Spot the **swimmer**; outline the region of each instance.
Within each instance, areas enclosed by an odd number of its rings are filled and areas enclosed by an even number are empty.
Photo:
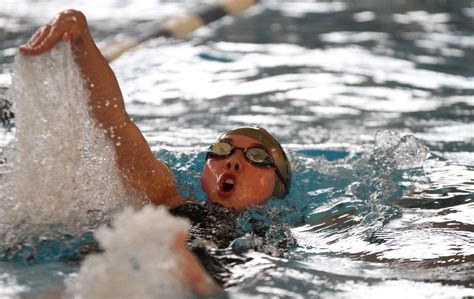
[[[57,15],[55,19],[38,30],[27,43],[19,48],[19,52],[25,56],[40,55],[50,50],[61,40],[70,44],[73,51],[75,61],[80,69],[82,77],[90,94],[88,100],[91,115],[104,130],[114,146],[117,164],[121,174],[124,185],[143,193],[154,204],[175,208],[185,204],[185,199],[178,192],[174,176],[165,164],[156,159],[142,134],[126,112],[123,97],[115,75],[93,40],[85,17],[80,11],[66,10]],[[239,212],[250,206],[261,205],[272,197],[281,198],[288,194],[291,182],[291,168],[284,151],[274,137],[264,129],[256,126],[249,126],[234,129],[224,133],[208,150],[201,180],[203,191],[207,194],[209,201]],[[189,255],[187,250],[182,252],[192,271],[192,281],[204,281],[201,274],[204,270]],[[193,286],[197,293],[205,293],[206,289],[198,285]],[[183,236],[176,242],[184,247]]]
[[[39,29],[26,44],[19,48],[20,53],[26,56],[39,55],[49,50],[62,40],[70,43],[74,53],[75,62],[79,65],[83,78],[90,93],[89,104],[91,115],[106,132],[115,148],[118,166],[121,172],[123,180],[126,185],[144,193],[153,203],[171,208],[181,205],[185,199],[178,192],[173,174],[162,162],[156,159],[142,134],[126,112],[122,94],[115,76],[112,70],[94,42],[88,28],[85,16],[80,11],[68,10],[61,13],[52,21]],[[291,172],[289,162],[279,143],[264,128],[248,126],[231,130],[225,133],[209,149],[202,176],[202,188],[212,202],[240,211],[252,205],[261,205],[273,196],[280,198],[288,193],[291,181]]]

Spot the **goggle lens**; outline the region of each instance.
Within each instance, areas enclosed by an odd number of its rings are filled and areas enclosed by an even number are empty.
[[[233,146],[231,144],[224,142],[219,142],[215,144],[214,144],[209,148],[209,152],[214,155],[221,156],[226,156],[231,154],[233,150]]]
[[[261,163],[265,161],[269,158],[269,156],[266,151],[260,148],[249,148],[246,152],[246,156],[250,161],[258,163]]]

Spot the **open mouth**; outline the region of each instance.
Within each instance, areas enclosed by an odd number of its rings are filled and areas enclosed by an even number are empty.
[[[230,174],[225,174],[220,177],[218,185],[218,192],[220,196],[227,197],[231,195],[235,190],[237,183],[236,178],[234,175]]]

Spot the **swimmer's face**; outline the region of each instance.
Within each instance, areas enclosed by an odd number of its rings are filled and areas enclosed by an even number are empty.
[[[211,156],[206,162],[202,174],[202,189],[207,195],[210,201],[235,210],[240,211],[250,206],[263,204],[271,197],[275,186],[275,172],[273,168],[268,166],[263,167],[255,165],[248,161],[242,150],[236,149],[230,156],[216,158]],[[266,149],[263,144],[252,138],[240,135],[236,135],[224,140],[228,143],[237,148],[251,148],[256,147]]]

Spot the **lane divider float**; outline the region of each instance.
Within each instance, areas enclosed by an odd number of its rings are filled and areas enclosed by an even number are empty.
[[[171,37],[180,39],[185,37],[190,33],[197,29],[222,18],[227,15],[234,16],[239,14],[256,4],[259,0],[221,0],[215,4],[207,6],[194,12],[187,13],[181,16],[162,21],[158,21],[150,25],[150,30],[136,36],[127,36],[122,38],[116,43],[110,45],[106,45],[101,51],[106,60],[110,62],[117,58],[127,51],[150,39],[160,37]]]

